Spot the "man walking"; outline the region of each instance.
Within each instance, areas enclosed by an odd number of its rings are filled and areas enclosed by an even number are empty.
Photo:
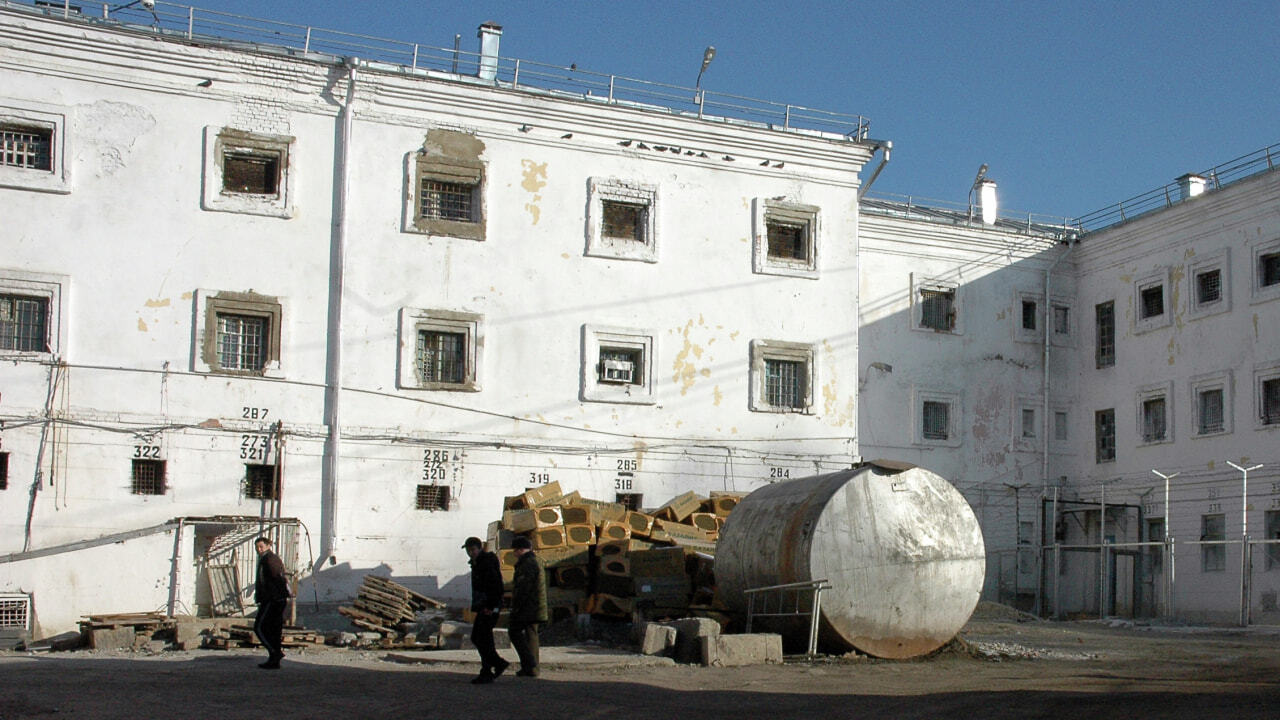
[[[282,638],[285,612],[291,595],[283,562],[271,549],[272,543],[267,537],[258,537],[255,542],[258,559],[255,586],[255,601],[259,606],[254,625],[254,631],[259,640],[269,653],[267,661],[258,665],[264,669],[278,669],[284,654],[282,650]]]
[[[484,550],[484,543],[478,537],[468,537],[462,546],[469,558],[472,594],[471,609],[476,615],[471,636],[482,663],[479,675],[471,681],[474,685],[491,683],[508,668],[509,662],[500,657],[496,651],[493,631],[499,616],[503,592],[503,582],[498,558],[493,552]]]
[[[517,676],[538,677],[539,651],[538,625],[548,620],[547,598],[545,574],[541,562],[533,552],[530,540],[526,536],[515,537],[512,546],[518,559],[514,571],[512,605],[509,626],[509,635],[520,659],[521,669],[517,672]]]

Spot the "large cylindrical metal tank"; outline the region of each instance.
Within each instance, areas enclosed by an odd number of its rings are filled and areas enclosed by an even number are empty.
[[[946,479],[925,469],[903,464],[876,462],[841,472],[771,484],[752,492],[737,505],[726,522],[717,546],[715,569],[718,596],[729,608],[746,613],[746,589],[826,579],[831,587],[821,595],[820,643],[826,650],[845,651],[853,649],[881,658],[906,658],[928,653],[950,641],[969,619],[979,599],[985,572],[985,547],[977,518],[965,499]],[[793,622],[774,626],[787,637],[806,631]]]

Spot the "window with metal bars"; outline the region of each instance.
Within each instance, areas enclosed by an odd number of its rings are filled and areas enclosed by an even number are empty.
[[[643,351],[639,349],[600,347],[599,382],[640,385],[645,379],[644,368]]]
[[[5,594],[0,597],[0,629],[12,629],[25,630],[30,628],[30,600],[29,596],[13,594]]]
[[[1163,285],[1155,285],[1140,289],[1140,319],[1146,319],[1159,316],[1164,314],[1164,302]]]
[[[1038,328],[1037,317],[1037,302],[1032,300],[1023,300],[1021,304],[1021,325],[1023,330],[1034,331]]]
[[[765,358],[764,362],[765,382],[765,399],[767,404],[775,408],[805,409],[805,379],[806,373],[805,362]]]
[[[950,331],[954,329],[956,317],[954,306],[955,294],[954,290],[920,289],[920,296],[921,313],[920,318],[920,326],[938,331]]]
[[[1096,331],[1096,368],[1111,367],[1115,365],[1115,326],[1114,301],[1109,301],[1095,305]]]
[[[1263,254],[1259,258],[1259,280],[1260,286],[1265,287],[1280,284],[1280,253]]]
[[[1196,274],[1196,304],[1203,305],[1213,303],[1221,299],[1221,269],[1214,269]]]
[[[643,495],[640,493],[615,493],[615,502],[622,505],[628,510],[634,511],[638,512],[642,510],[642,501]]]
[[[244,492],[246,497],[251,499],[272,500],[279,500],[279,484],[277,476],[277,466],[273,464],[245,464]]]
[[[276,154],[237,152],[225,152],[223,156],[223,188],[224,192],[258,195],[277,195],[280,176],[280,156]]]
[[[1224,394],[1222,389],[1216,388],[1201,391],[1197,394],[1198,414],[1198,423],[1197,428],[1199,434],[1207,434],[1220,432],[1224,431]]]
[[[163,495],[166,491],[166,462],[162,460],[144,459],[132,459],[131,490],[132,494],[155,495]]]
[[[417,365],[419,381],[423,383],[447,383],[460,384],[466,380],[466,334],[431,330],[418,330]]]
[[[451,182],[425,177],[421,181],[419,200],[419,214],[421,219],[430,220],[445,220],[463,222],[475,222],[473,211],[474,195],[478,186],[474,184]]]
[[[262,371],[266,363],[266,350],[268,345],[269,321],[267,317],[218,313],[216,343],[218,364],[222,370],[237,371]]]
[[[1113,409],[1095,411],[1095,436],[1096,458],[1097,463],[1107,462],[1116,460],[1115,414]]]
[[[1212,544],[1210,545],[1201,545],[1202,565],[1202,571],[1207,572],[1223,571],[1226,567],[1226,546],[1221,544]],[[1206,514],[1202,516],[1201,541],[1218,541],[1225,540],[1225,514]]]
[[[49,128],[8,123],[0,124],[0,165],[27,169],[48,171],[52,169],[53,130]]]
[[[415,508],[419,510],[435,511],[440,510],[448,511],[450,503],[450,486],[417,484]]]
[[[8,486],[9,462],[9,452],[0,452],[0,490],[5,490]]]
[[[1142,404],[1143,424],[1143,442],[1156,442],[1166,439],[1167,425],[1165,397],[1145,399]]]
[[[1261,381],[1261,396],[1260,419],[1264,425],[1280,424],[1280,377]]]
[[[646,205],[638,203],[631,203],[607,200],[602,200],[602,235],[607,238],[614,239],[630,240],[642,243],[646,243],[645,232],[647,225],[646,215],[648,210]]]
[[[808,225],[803,223],[785,222],[773,219],[766,219],[767,235],[767,254],[770,259],[791,260],[804,262],[808,260]]]
[[[948,403],[933,401],[923,401],[922,406],[922,437],[927,440],[946,440],[950,437],[949,414],[950,407]]]
[[[0,296],[0,350],[24,352],[48,352],[48,298],[6,294]]]

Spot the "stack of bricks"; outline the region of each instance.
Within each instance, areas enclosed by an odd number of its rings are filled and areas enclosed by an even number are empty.
[[[563,493],[558,483],[554,482],[505,499],[502,519],[489,524],[487,546],[498,554],[505,583],[509,592],[516,560],[510,545],[516,536],[528,536],[548,575],[548,608],[553,621],[583,613],[627,619],[638,613],[647,616],[681,617],[692,604],[710,603],[714,587],[711,567],[721,527],[744,493],[712,492],[709,498],[687,491],[651,512],[632,511],[618,503],[583,498],[578,492]]]

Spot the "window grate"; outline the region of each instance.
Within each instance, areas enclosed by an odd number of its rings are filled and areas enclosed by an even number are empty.
[[[269,323],[267,318],[253,316],[226,314],[219,313],[217,317],[217,352],[219,366],[224,370],[240,370],[261,371],[265,366],[265,350]]]
[[[602,235],[607,238],[630,240],[642,243],[646,242],[645,233],[645,227],[647,207],[641,204],[612,201],[602,201],[602,210],[603,220]]]
[[[279,500],[279,484],[277,478],[277,466],[273,464],[245,464],[245,475],[244,484],[245,496],[250,499],[273,500]]]
[[[1199,414],[1198,430],[1200,434],[1220,432],[1224,430],[1224,395],[1221,389],[1204,390],[1198,394]]]
[[[48,299],[44,298],[18,295],[0,295],[0,350],[27,352],[48,352],[47,335],[48,311]]]
[[[768,405],[778,408],[803,409],[805,405],[805,390],[804,373],[805,363],[797,361],[765,359],[765,400]]]
[[[949,436],[949,405],[943,402],[931,401],[924,401],[922,409],[922,435],[925,440],[947,440]]]
[[[1025,300],[1021,304],[1022,308],[1021,317],[1021,325],[1024,330],[1033,331],[1037,330],[1037,304],[1035,301]]]
[[[22,595],[6,594],[0,596],[0,629],[11,629],[30,630],[30,596]]]
[[[808,261],[808,228],[807,224],[781,222],[769,219],[766,223],[767,233],[767,254],[770,258],[787,260]]]
[[[4,166],[47,171],[52,170],[52,130],[37,127],[3,124],[0,128],[0,165]]]
[[[473,197],[475,186],[470,184],[447,182],[426,178],[421,179],[421,189],[419,210],[421,219],[473,222]]]
[[[1114,301],[1109,301],[1097,305],[1095,309],[1096,317],[1096,367],[1101,368],[1115,366],[1115,334]]]
[[[9,463],[9,452],[0,452],[0,490],[7,489],[8,485]]]
[[[1263,381],[1260,413],[1263,424],[1271,425],[1280,423],[1280,377]]]
[[[921,313],[920,326],[938,331],[949,331],[955,328],[955,320],[954,301],[955,295],[954,291],[923,289],[919,292],[921,296]]]
[[[225,192],[241,194],[272,195],[278,194],[279,171],[279,157],[275,155],[268,155],[252,153],[229,153],[223,155],[223,188]]]
[[[1166,406],[1165,397],[1146,399],[1142,404],[1143,420],[1143,441],[1152,442],[1166,439]]]
[[[1164,298],[1162,285],[1156,285],[1141,290],[1140,294],[1141,304],[1141,318],[1146,319],[1162,315],[1164,314]]]
[[[415,509],[433,511],[439,510],[448,511],[450,502],[450,486],[436,485],[427,485],[417,484]]]
[[[1114,408],[1095,412],[1096,462],[1114,461],[1116,457],[1115,438],[1115,423]]]
[[[131,490],[133,494],[154,495],[163,495],[166,491],[166,462],[162,460],[144,459],[132,459]]]
[[[1259,259],[1260,284],[1264,287],[1280,284],[1280,253],[1264,254]]]
[[[420,330],[418,334],[417,359],[417,367],[420,381],[426,383],[463,383],[466,378],[466,334],[426,330]]]
[[[1197,303],[1202,305],[1212,303],[1218,301],[1221,297],[1221,270],[1215,269],[1197,274],[1196,278],[1197,288]]]

